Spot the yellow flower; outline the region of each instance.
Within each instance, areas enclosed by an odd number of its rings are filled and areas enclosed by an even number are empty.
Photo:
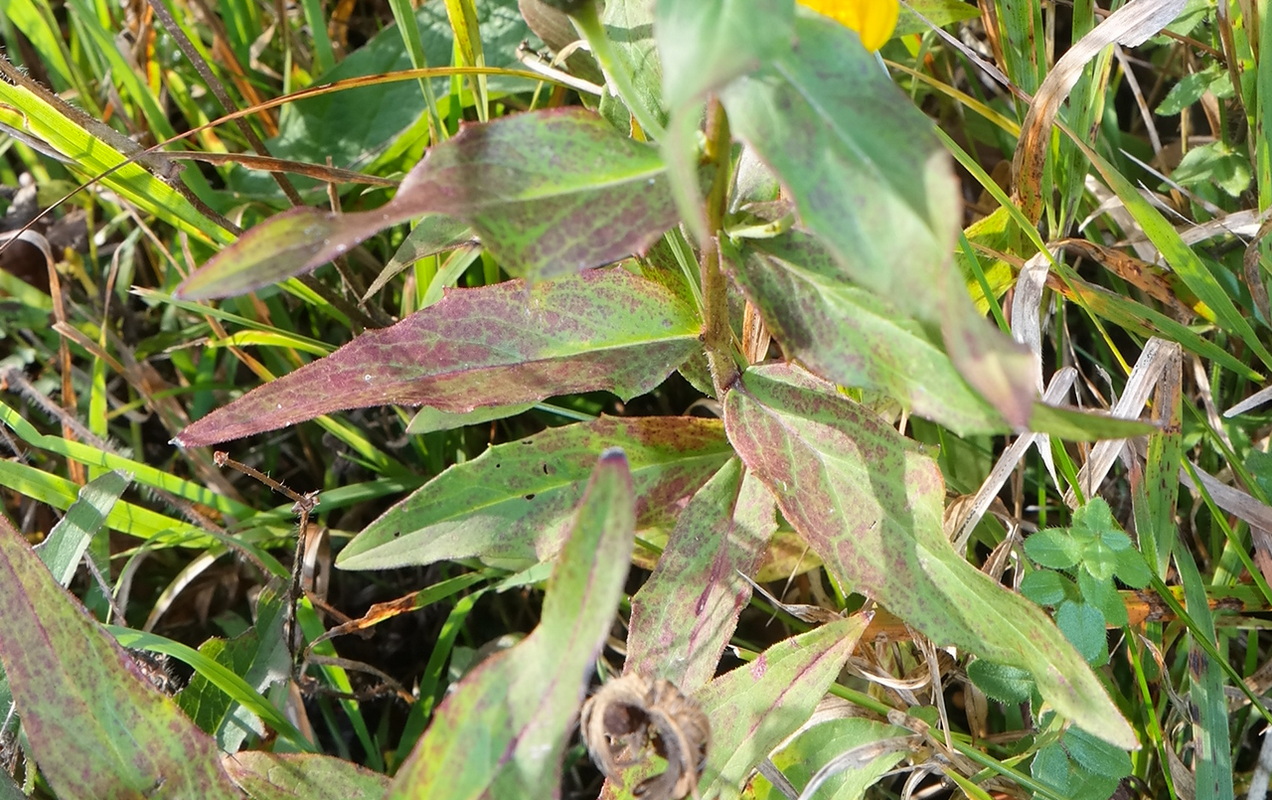
[[[899,8],[899,0],[798,0],[799,4],[837,21],[858,33],[865,48],[871,52],[876,51],[890,38],[898,20]]]

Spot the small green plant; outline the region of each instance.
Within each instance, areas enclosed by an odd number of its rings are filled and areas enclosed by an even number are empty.
[[[1021,582],[1021,592],[1039,604],[1053,608],[1057,626],[1093,667],[1108,663],[1107,630],[1128,625],[1127,603],[1116,587],[1118,582],[1132,588],[1144,588],[1151,580],[1151,572],[1127,534],[1118,526],[1105,499],[1095,497],[1075,511],[1070,526],[1044,529],[1027,537],[1024,544],[1025,555],[1040,568],[1029,572]],[[1062,730],[1055,713],[1044,710],[1031,675],[1020,670],[979,660],[968,666],[969,677],[990,699],[1007,704],[1027,704],[1033,714],[1039,715],[1040,736],[1029,767],[1032,776],[1066,798],[1106,798],[1112,796],[1120,781],[1133,772],[1129,754],[1076,727]]]
[[[1148,585],[1153,576],[1141,554],[1115,520],[1106,501],[1096,496],[1075,511],[1070,527],[1045,529],[1026,538],[1024,548],[1028,558],[1042,568],[1027,574],[1021,582],[1021,592],[1038,604],[1055,608],[1056,625],[1094,667],[1108,662],[1106,628],[1123,628],[1128,622],[1126,605],[1117,588],[1117,581],[1137,590]]]

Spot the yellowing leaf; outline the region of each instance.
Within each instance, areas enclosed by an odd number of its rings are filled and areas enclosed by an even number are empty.
[[[871,52],[876,51],[890,38],[897,24],[899,12],[899,0],[797,0],[801,5],[837,21],[858,33],[864,47]]]

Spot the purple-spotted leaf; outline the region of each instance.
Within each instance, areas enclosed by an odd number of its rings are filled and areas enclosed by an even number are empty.
[[[766,545],[777,528],[773,495],[735,459],[731,459],[694,496],[681,515],[648,582],[633,597],[624,672],[673,681],[683,692],[692,692],[715,675],[720,656],[731,637],[741,611],[750,599],[751,587],[737,572],[752,576],[764,558]]]
[[[599,266],[645,250],[678,220],[667,184],[664,165],[656,149],[621,135],[597,115],[576,107],[503,118],[482,126],[468,126],[444,148],[437,147],[403,182],[399,196],[418,210],[438,211],[470,222],[486,247],[510,274],[530,278],[547,277]]]
[[[698,790],[705,797],[737,797],[746,778],[780,743],[807,722],[857,644],[870,619],[859,615],[827,624],[774,645],[751,662],[718,677],[690,694],[708,716],[711,735],[706,764]],[[604,800],[637,800],[633,790],[662,767],[645,758],[622,772],[618,778],[606,783],[600,797]]]
[[[1031,671],[1045,700],[1079,726],[1121,747],[1136,747],[1135,735],[1085,662],[1037,606],[1001,586],[957,555],[942,532],[944,483],[935,459],[865,409],[786,366],[749,369],[725,399],[725,427],[742,460],[776,493],[780,510],[841,582],[879,602],[940,645],[954,645],[985,658]]]
[[[280,213],[257,225],[186,278],[177,288],[175,294],[182,299],[199,300],[237,296],[310,271],[339,256],[385,227],[410,217],[395,216],[391,203],[374,212],[341,213],[303,206]]]
[[[877,390],[897,398],[917,415],[941,423],[960,435],[1005,431],[1007,426],[1001,415],[967,385],[945,353],[931,341],[917,322],[898,311],[884,299],[850,283],[848,275],[821,242],[803,231],[791,231],[777,238],[750,241],[736,264],[736,276],[785,352],[819,375],[840,385]]]
[[[854,33],[829,19],[802,17],[796,19],[797,50],[778,57],[768,69],[735,80],[721,94],[732,128],[772,168],[795,201],[803,226],[824,241],[854,283],[883,297],[903,313],[940,327],[946,348],[963,377],[996,407],[1013,427],[1027,424],[1035,393],[1030,356],[992,328],[979,316],[951,259],[960,224],[959,188],[950,160],[932,130],[932,124],[895,86]]]
[[[223,763],[232,780],[253,800],[381,800],[390,783],[389,777],[347,761],[325,755],[293,753],[275,753],[247,750],[225,756]]]
[[[1001,415],[968,386],[947,355],[925,334],[921,325],[890,307],[885,300],[847,282],[847,277],[820,241],[801,231],[791,231],[781,236],[750,241],[740,257],[734,258],[737,277],[786,353],[820,376],[843,386],[878,390],[899,399],[912,413],[941,423],[960,435],[1006,432],[1007,426]],[[1065,439],[1088,441],[1144,435],[1155,430],[1150,424],[1050,406],[1034,402],[1028,428]]]
[[[715,777],[723,787],[741,788],[742,782],[780,743],[807,722],[852,652],[870,620],[868,616],[857,615],[830,623],[772,646],[755,660],[717,678],[694,694],[710,718],[713,742],[704,775]]]
[[[644,250],[676,222],[677,215],[657,149],[622,136],[597,115],[577,107],[507,116],[488,123],[466,125],[457,136],[433,148],[406,177],[393,200],[375,211],[340,214],[311,208],[293,209],[261,223],[186,279],[176,292],[186,299],[207,299],[244,293],[316,268],[383,228],[428,213],[444,214],[471,224],[485,246],[511,275],[535,279],[601,266]]]
[[[169,698],[151,686],[128,654],[103,631],[73,596],[64,590],[16,530],[0,514],[0,656],[12,695],[41,772],[58,796],[68,798],[138,798],[161,795],[167,797],[238,798],[242,796],[222,769],[215,741],[192,724]]]
[[[336,558],[342,569],[384,569],[471,557],[518,566],[550,559],[559,551],[597,456],[606,447],[617,446],[625,449],[637,498],[638,528],[671,528],[681,508],[732,454],[719,421],[689,417],[601,418],[592,422],[548,429],[532,437],[492,447],[476,459],[452,466],[371,523]]]
[[[580,503],[568,537],[548,585],[539,626],[521,643],[488,659],[466,676],[440,706],[433,722],[398,773],[386,800],[413,798],[556,798],[560,792],[561,761],[597,654],[610,631],[623,589],[633,547],[635,518],[632,480],[621,450],[604,452]]]
[[[389,404],[424,406],[458,414],[482,407],[537,401],[555,395],[603,389],[627,399],[653,389],[697,348],[700,323],[695,313],[666,288],[617,268],[571,276],[530,286],[518,280],[480,288],[451,290],[438,302],[387,328],[365,332],[334,353],[263,386],[187,427],[174,441],[181,446],[206,445],[290,425],[335,411]]]

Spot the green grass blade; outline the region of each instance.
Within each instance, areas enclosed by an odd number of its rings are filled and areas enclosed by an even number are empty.
[[[1196,759],[1194,765],[1198,797],[1231,800],[1234,796],[1228,704],[1225,694],[1222,673],[1195,642],[1191,645],[1188,662],[1191,691],[1190,704],[1196,707],[1199,716],[1193,719],[1193,741]],[[1175,560],[1184,588],[1188,611],[1195,625],[1191,632],[1194,638],[1205,637],[1206,643],[1215,642],[1215,629],[1202,578],[1190,553],[1180,550],[1175,553]]]

